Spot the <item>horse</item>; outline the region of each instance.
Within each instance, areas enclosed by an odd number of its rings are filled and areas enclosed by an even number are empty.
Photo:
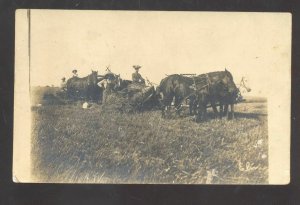
[[[237,88],[233,81],[233,78],[230,72],[225,69],[225,71],[221,71],[208,73],[196,76],[189,77],[177,74],[171,75],[163,79],[157,89],[157,95],[160,95],[160,101],[162,109],[162,116],[165,117],[165,111],[168,111],[174,98],[176,99],[174,104],[176,109],[179,110],[181,105],[184,100],[189,99],[190,101],[189,106],[190,114],[194,114],[198,107],[197,116],[201,115],[205,118],[207,104],[209,101],[216,115],[218,112],[215,103],[225,104],[229,103],[228,98],[229,94],[236,92]]]
[[[207,109],[207,104],[208,104],[210,99],[209,96],[209,87],[207,83],[206,85],[202,85],[201,84],[200,89],[196,84],[195,93],[189,96],[189,107],[190,115],[195,115],[196,119],[195,117],[196,122],[200,121],[204,121],[206,119]]]
[[[248,92],[251,92],[251,88],[247,86],[246,87],[246,82],[245,77],[242,77],[242,78],[239,84],[237,84],[238,86],[234,92],[228,92],[227,95],[223,96],[223,101],[224,102],[220,103],[220,119],[221,117],[226,115],[229,120],[230,117],[228,107],[228,105],[230,105],[232,118],[234,118],[234,104],[244,101],[241,93],[241,89],[245,89],[247,93]]]
[[[238,85],[238,89],[239,93],[238,94],[238,98],[241,98],[236,100],[238,101],[241,100],[242,102],[242,99],[241,90],[244,90],[242,91],[243,93],[246,92],[251,92],[251,88],[246,85],[247,80],[245,79],[247,78],[243,77],[242,78],[239,84],[236,85]]]
[[[207,95],[208,101],[209,101],[214,112],[215,116],[219,116],[221,119],[224,114],[224,110],[223,109],[225,106],[225,111],[228,117],[228,105],[230,105],[232,115],[234,116],[234,104],[238,90],[235,84],[231,73],[225,68],[225,71],[221,71],[213,72],[208,73],[199,75],[195,78],[206,79],[207,81],[207,89],[208,97]],[[198,102],[197,103],[197,99],[193,101],[193,99],[191,99],[190,104],[190,113],[191,115],[196,106],[201,106],[203,111],[206,112],[206,107],[204,110],[203,99]],[[218,112],[217,107],[217,103],[219,103],[220,107],[220,113]],[[203,104],[199,105],[199,102]]]
[[[197,102],[200,102],[198,97],[201,95],[201,98],[205,98],[205,93],[202,89],[207,85],[206,79],[198,78],[192,78],[182,75],[176,74],[172,74],[161,80],[160,84],[156,90],[156,94],[159,98],[160,106],[162,110],[162,117],[165,117],[165,112],[169,112],[171,104],[174,98],[175,100],[174,104],[177,114],[180,114],[181,105],[184,100],[190,99],[194,98],[190,102],[194,103],[197,95]],[[192,109],[191,103],[189,108]]]
[[[73,77],[67,80],[66,86],[67,88],[67,96],[73,99],[83,99],[81,98],[88,100],[96,100],[96,98],[95,93],[99,92],[99,89],[97,85],[98,81],[98,71],[93,71],[92,69],[92,73],[89,75],[85,77],[81,78],[77,77]]]
[[[227,115],[228,120],[229,119],[229,115],[231,112],[232,118],[234,118],[234,105],[236,102],[237,95],[238,93],[238,89],[235,83],[234,82],[232,74],[225,68],[225,71],[214,72],[206,74],[209,79],[211,83],[210,96],[210,102],[216,116],[217,115],[219,114],[219,118],[221,118],[225,115]],[[216,105],[218,101],[219,102],[220,108],[220,112],[218,113]],[[228,107],[230,104],[230,113],[229,112]]]

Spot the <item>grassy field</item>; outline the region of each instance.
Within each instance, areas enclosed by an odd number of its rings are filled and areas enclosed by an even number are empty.
[[[32,154],[33,166],[32,170],[37,180],[45,182],[112,183],[207,183],[236,184],[240,183],[253,184],[268,184],[268,147],[267,114],[267,101],[262,98],[250,98],[236,106],[236,119],[230,120],[209,119],[205,122],[196,123],[188,116],[172,119],[162,119],[160,111],[152,111],[130,114],[104,110],[100,105],[94,104],[88,109],[82,109],[81,104],[33,106],[32,111],[33,118],[32,139]]]

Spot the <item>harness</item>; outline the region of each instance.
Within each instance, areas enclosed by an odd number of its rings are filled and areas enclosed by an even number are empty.
[[[193,82],[193,86],[192,84],[194,91],[195,89],[195,93],[198,91],[200,91],[205,88],[208,87],[208,89],[209,89],[211,85],[211,81],[208,74],[206,72],[205,77],[201,77],[202,79],[206,79],[206,81],[207,83],[199,88],[197,88],[197,84],[195,78],[197,77],[193,76],[192,75]]]
[[[176,108],[175,106],[175,110],[180,110],[182,107],[182,103],[192,96],[196,96],[198,92],[199,93],[202,90],[206,88],[209,90],[212,83],[210,79],[208,74],[206,72],[205,77],[200,77],[202,78],[198,77],[199,80],[199,78],[206,79],[206,81],[207,83],[199,88],[197,88],[197,85],[200,85],[196,83],[196,78],[195,74],[180,74],[183,75],[189,75],[193,76],[191,77],[193,81],[193,82],[192,86],[189,87],[195,91],[193,92],[184,98],[181,102]]]

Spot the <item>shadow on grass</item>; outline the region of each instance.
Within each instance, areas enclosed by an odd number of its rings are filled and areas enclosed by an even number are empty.
[[[258,119],[262,117],[267,117],[267,114],[261,113],[244,113],[236,112],[235,115],[236,118],[240,118],[253,119]]]
[[[245,119],[256,119],[258,120],[263,117],[267,117],[267,114],[261,113],[249,113],[235,112],[235,118],[238,119],[244,118]],[[213,112],[209,112],[208,114],[207,112],[206,118],[205,120],[201,120],[198,122],[206,122],[217,119],[220,119],[218,115],[217,117]],[[184,114],[186,115],[181,115],[179,118],[178,116],[177,119],[188,118],[192,118],[194,117],[188,114]],[[224,120],[228,118],[225,116],[222,117],[223,121]],[[230,116],[229,120],[233,119]],[[177,118],[172,118],[172,119],[176,119]]]

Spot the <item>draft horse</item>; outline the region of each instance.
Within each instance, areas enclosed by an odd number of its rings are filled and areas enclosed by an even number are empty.
[[[190,114],[197,114],[197,118],[205,118],[207,104],[210,102],[215,114],[219,115],[216,104],[219,103],[221,107],[231,105],[231,112],[234,112],[233,101],[232,100],[234,95],[236,95],[237,89],[232,76],[230,72],[225,69],[225,71],[221,71],[208,73],[196,76],[188,77],[181,75],[176,74],[168,76],[162,80],[160,84],[157,89],[157,95],[160,95],[160,102],[162,110],[162,116],[165,117],[165,112],[169,110],[174,97],[176,102],[174,104],[176,109],[179,110],[183,101],[189,99],[190,101],[189,106]],[[223,115],[223,111],[221,110],[219,117]]]
[[[93,71],[93,69],[91,74],[85,77],[81,78],[77,77],[73,77],[67,80],[66,86],[67,88],[67,94],[70,99],[76,100],[80,99],[89,100],[96,100],[97,96],[97,91],[99,91],[99,88],[97,84],[99,82],[98,77],[98,71]]]

